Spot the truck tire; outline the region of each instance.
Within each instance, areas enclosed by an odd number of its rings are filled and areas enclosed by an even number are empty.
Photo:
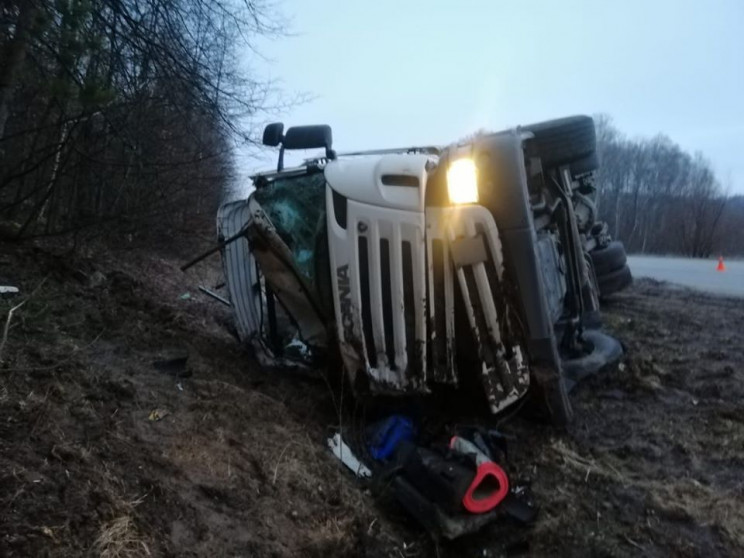
[[[583,159],[589,160],[596,149],[596,135],[593,119],[588,116],[573,116],[530,125],[522,127],[522,129],[533,133],[535,142],[544,167],[553,167],[566,164]]]
[[[570,392],[575,385],[586,377],[596,373],[606,366],[616,362],[623,356],[623,349],[621,343],[614,338],[599,331],[584,331],[583,337],[584,341],[591,346],[591,351],[581,357],[563,361],[562,365],[567,388]]]
[[[606,247],[593,250],[590,254],[597,278],[600,278],[625,266],[627,258],[624,246],[621,241],[611,241]]]
[[[570,163],[571,172],[573,177],[577,177],[585,175],[595,171],[599,168],[599,162],[597,153],[594,150],[592,153],[580,159],[574,161]]]
[[[617,270],[607,274],[598,276],[598,280],[600,295],[602,298],[606,298],[628,287],[632,282],[632,275],[629,266],[625,265]]]

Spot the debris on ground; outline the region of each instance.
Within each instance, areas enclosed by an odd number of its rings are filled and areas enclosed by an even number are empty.
[[[203,286],[198,286],[199,291],[207,295],[228,307],[231,307],[232,305],[230,301],[211,290]]]
[[[161,420],[170,414],[167,410],[161,409],[153,409],[148,416],[148,420],[153,421],[159,421]]]
[[[370,454],[374,459],[383,461],[392,457],[396,449],[401,442],[413,442],[416,433],[416,429],[412,420],[405,416],[395,414],[388,417],[372,425],[368,428],[369,432],[369,450]]]
[[[97,270],[90,275],[88,282],[89,288],[100,288],[105,284],[106,280],[106,276],[101,272]]]
[[[328,446],[331,450],[332,454],[338,459],[359,478],[367,478],[373,476],[370,470],[367,466],[357,459],[350,447],[343,441],[340,434],[337,433],[327,440]]]

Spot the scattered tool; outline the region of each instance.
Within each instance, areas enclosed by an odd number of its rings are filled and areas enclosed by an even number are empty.
[[[368,467],[358,460],[352,451],[342,439],[338,432],[332,437],[327,440],[328,446],[337,458],[358,477],[363,478],[370,477],[372,474]]]
[[[160,421],[164,418],[170,414],[170,412],[164,409],[153,409],[148,416],[148,420],[152,422],[156,422]]]
[[[418,446],[408,442],[402,442],[399,447],[398,456],[401,467],[401,475],[426,499],[441,510],[444,514],[455,515],[463,513],[463,500],[472,482],[475,473],[471,465],[464,459],[459,459],[452,455],[444,448],[439,451]]]
[[[214,247],[197,257],[180,267],[181,271],[185,271],[210,256],[218,252],[231,243],[246,236],[246,227],[245,227],[230,237],[221,241]]]
[[[505,471],[473,443],[459,436],[453,436],[450,442],[450,449],[471,459],[476,467],[476,472],[462,499],[462,503],[465,509],[472,513],[484,513],[493,509],[501,503],[509,492],[509,482]]]
[[[413,517],[435,538],[453,539],[476,531],[500,517],[508,516],[524,524],[532,523],[537,515],[528,484],[521,481],[511,483],[503,466],[507,454],[506,439],[499,431],[478,426],[464,426],[456,428],[448,444],[444,441],[423,447],[414,442],[418,434],[416,426],[410,418],[396,414],[372,424],[367,429],[367,448],[376,465],[374,474],[379,482],[373,484],[391,493]],[[373,477],[373,472],[355,456],[338,433],[327,440],[328,446],[336,457],[359,478]]]
[[[404,440],[398,443],[392,481],[390,485],[397,500],[436,538],[453,539],[476,531],[502,516],[508,516],[522,523],[528,524],[534,522],[538,511],[533,503],[528,485],[518,480],[513,486],[501,464],[506,458],[506,439],[497,431],[473,426],[458,428],[448,444],[424,448]]]
[[[221,296],[209,289],[203,286],[199,286],[198,289],[205,294],[211,297],[225,305],[229,307],[231,306],[231,302],[225,298]]]
[[[18,294],[20,290],[16,287],[12,286],[0,286],[0,295],[5,296],[13,296]]]
[[[377,460],[386,460],[392,456],[400,442],[405,441],[413,441],[415,434],[415,428],[413,422],[408,418],[402,415],[391,415],[391,416],[377,423],[373,424],[370,428],[370,437],[369,450],[372,457]]]

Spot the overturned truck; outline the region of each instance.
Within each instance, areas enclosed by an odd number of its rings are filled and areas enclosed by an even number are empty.
[[[336,154],[329,126],[284,127],[278,123],[266,127],[262,143],[280,148],[277,169],[253,176],[254,190],[247,199],[224,204],[217,215],[228,293],[241,339],[253,345],[260,360],[267,365],[311,367],[339,361],[349,382],[359,396],[426,394],[446,386],[475,385],[481,391],[483,407],[498,414],[529,395],[555,424],[567,424],[572,414],[567,393],[576,382],[622,355],[620,343],[600,331],[599,301],[630,284],[631,278],[622,244],[609,238],[605,224],[598,222],[595,203],[597,159],[593,120],[579,115],[483,136],[445,147],[430,146]],[[322,155],[291,168],[283,168],[284,151],[323,148]]]

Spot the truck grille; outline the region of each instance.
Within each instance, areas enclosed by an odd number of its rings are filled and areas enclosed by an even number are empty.
[[[492,216],[484,207],[446,208],[427,208],[426,213],[375,206],[348,200],[346,228],[331,226],[329,234],[337,235],[331,245],[333,266],[337,268],[336,287],[340,297],[337,312],[342,353],[348,371],[365,375],[372,390],[378,392],[427,391],[432,383],[457,383],[460,379],[456,365],[458,340],[473,348],[472,353],[459,355],[476,365],[467,371],[483,383],[492,411],[497,412],[523,395],[530,380],[518,349],[504,346],[499,318],[505,314],[500,284],[502,268],[500,243]],[[456,330],[456,318],[466,325]]]
[[[370,206],[349,200],[346,233],[357,238],[345,244],[354,251],[349,255],[350,265],[352,300],[357,302],[361,319],[356,339],[344,339],[361,348],[365,368],[374,389],[384,391],[388,386],[399,392],[401,388],[416,390],[425,388],[425,372],[426,316],[425,311],[426,281],[424,230],[424,218],[423,213]]]
[[[432,373],[435,381],[449,383],[456,381],[454,338],[454,296],[452,267],[444,238],[432,238],[427,241],[430,251],[429,257],[430,281],[429,314],[432,328],[430,339],[430,354]]]
[[[431,375],[434,382],[457,382],[460,378],[456,366],[457,360],[478,361],[481,369],[481,377],[492,412],[498,412],[523,395],[529,384],[528,370],[524,364],[518,347],[505,347],[501,330],[506,313],[505,300],[501,287],[503,268],[500,240],[491,214],[485,208],[478,206],[448,208],[428,208],[426,213],[427,225],[427,247],[429,260],[429,316],[432,326],[430,337]],[[469,337],[478,353],[462,355],[465,359],[457,359],[457,340],[462,341]],[[464,310],[469,328],[455,328],[456,305]]]

